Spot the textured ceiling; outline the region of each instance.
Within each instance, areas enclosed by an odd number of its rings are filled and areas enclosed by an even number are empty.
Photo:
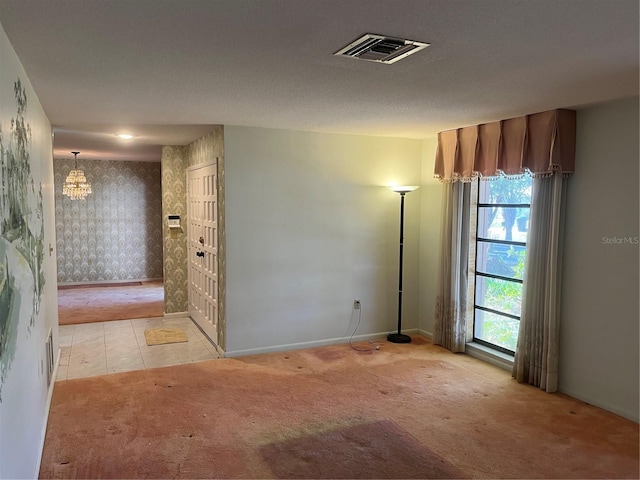
[[[55,151],[62,153],[81,148],[94,158],[150,158],[161,144],[186,144],[202,135],[212,124],[241,125],[342,133],[424,138],[442,130],[561,107],[572,108],[639,94],[639,2],[635,0],[597,1],[577,0],[111,0],[0,0],[0,20],[56,130]],[[431,43],[430,47],[391,66],[332,56],[335,51],[367,32],[402,37]],[[123,129],[139,136],[125,145],[112,134]]]

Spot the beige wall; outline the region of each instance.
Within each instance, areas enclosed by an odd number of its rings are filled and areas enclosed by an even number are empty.
[[[639,393],[639,251],[638,243],[640,210],[639,205],[639,119],[638,98],[578,110],[577,119],[576,173],[569,179],[564,250],[562,311],[560,341],[559,389],[564,392],[638,421]],[[617,243],[615,239],[627,239]]]
[[[397,328],[397,282],[400,196],[384,187],[392,183],[420,185],[422,141],[413,140],[225,126],[224,141],[226,168],[227,280],[227,352],[233,355],[320,343],[343,341],[353,332],[357,318],[352,309],[354,298],[362,301],[362,319],[357,334],[383,334]],[[406,231],[404,328],[417,329],[418,308],[420,189],[406,196]]]
[[[77,163],[92,185],[92,194],[83,200],[72,200],[62,194],[62,185],[69,172],[74,166],[74,161],[69,159],[54,159],[54,177],[56,210],[57,276],[59,283],[73,283],[162,278],[162,220],[161,171],[159,162],[134,162],[90,160]]]

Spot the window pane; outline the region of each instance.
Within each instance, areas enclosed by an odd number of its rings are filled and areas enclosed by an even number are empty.
[[[480,241],[478,241],[476,255],[476,271],[490,274],[503,276],[518,279],[523,279],[526,247],[522,246],[498,244]]]
[[[493,344],[514,352],[516,348],[519,323],[517,320],[476,309],[475,313],[474,332],[474,336],[479,339]]]
[[[475,301],[476,305],[496,310],[513,315],[520,316],[521,310],[522,288],[522,284],[498,279],[476,276],[476,297]]]
[[[481,181],[479,193],[480,203],[505,204],[530,204],[531,200],[532,177],[524,176],[521,178],[503,178]]]
[[[514,243],[527,244],[532,184],[532,177],[524,176],[519,178],[511,177],[479,182],[479,189],[476,244],[475,308],[474,338],[508,351],[515,352],[519,321],[504,315],[520,316],[523,284],[519,282],[486,277],[482,273],[520,280],[524,280],[524,265],[527,246],[511,244]],[[484,311],[482,307],[502,312],[503,314]],[[505,242],[495,244],[491,240]]]
[[[528,229],[529,217],[529,208],[507,207],[478,207],[478,227],[477,236],[483,238],[522,242],[526,242]]]

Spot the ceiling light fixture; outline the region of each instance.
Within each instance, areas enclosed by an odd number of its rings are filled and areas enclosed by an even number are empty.
[[[130,134],[129,134],[117,134],[116,136],[122,139],[127,139],[125,140],[132,139],[134,136]]]
[[[92,191],[91,185],[87,180],[84,172],[77,167],[77,155],[81,152],[71,152],[74,156],[75,168],[71,170],[63,185],[63,194],[67,196],[72,200],[85,199]]]

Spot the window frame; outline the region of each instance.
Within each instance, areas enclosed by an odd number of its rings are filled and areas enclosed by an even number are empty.
[[[486,208],[505,208],[524,209],[528,210],[530,217],[531,207],[531,202],[527,203],[493,203],[481,202],[481,194],[482,190],[481,185],[482,180],[478,179],[475,207],[475,230],[472,236],[474,253],[473,256],[473,285],[471,289],[472,295],[472,300],[471,304],[473,324],[472,329],[471,341],[510,356],[515,356],[515,351],[476,336],[476,312],[479,310],[515,320],[519,322],[522,316],[477,304],[478,293],[477,288],[478,282],[475,280],[479,277],[490,278],[520,284],[524,289],[524,271],[523,278],[514,278],[482,271],[478,270],[479,261],[478,256],[481,249],[477,247],[481,243],[520,247],[524,248],[525,256],[527,251],[529,233],[527,228],[526,241],[514,240],[507,240],[486,238],[479,235],[479,231],[481,215],[481,209]],[[531,189],[533,186],[533,182],[531,182]]]

